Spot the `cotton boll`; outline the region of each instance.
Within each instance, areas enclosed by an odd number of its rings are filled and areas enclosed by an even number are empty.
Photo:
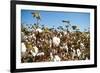
[[[51,52],[50,55],[51,61],[53,61],[53,54]]]
[[[87,56],[86,59],[87,60],[89,60]]]
[[[36,56],[37,53],[36,53],[31,50],[30,52],[31,52],[33,56]]]
[[[61,61],[61,58],[57,55],[54,56],[54,61],[57,62],[57,61]]]
[[[72,50],[73,50],[72,46],[71,49]]]
[[[35,34],[33,32],[32,37],[35,37]]]
[[[61,61],[61,58],[57,55],[53,56],[53,54],[51,52],[50,55],[51,61],[58,62],[56,61]]]
[[[63,32],[65,36],[67,33],[65,30],[64,32]]]
[[[35,45],[33,48],[36,54],[37,52],[38,54],[38,49]]]
[[[36,37],[35,34],[32,34],[32,39],[33,37],[36,41]]]
[[[35,46],[33,47],[34,51],[32,49],[31,52],[34,57],[35,56],[36,56],[38,52],[38,48]]]
[[[59,46],[60,42],[60,38],[56,37],[53,37],[53,43],[55,46]]]
[[[44,55],[44,52],[41,52],[36,55],[38,56]]]
[[[24,43],[21,43],[22,49],[21,50],[22,52],[26,52],[26,48],[27,49]]]
[[[61,32],[59,36],[61,39],[62,35]]]
[[[33,34],[28,36],[29,39],[36,38],[34,32]]]
[[[49,40],[50,48],[52,47],[52,40]]]
[[[74,37],[74,41],[76,39],[75,35]]]
[[[77,49],[77,53],[78,57],[82,54],[81,53],[80,49]]]
[[[42,30],[39,28],[35,30],[38,31],[36,32],[42,33]]]

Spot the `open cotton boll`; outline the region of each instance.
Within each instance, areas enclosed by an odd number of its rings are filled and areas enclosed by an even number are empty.
[[[35,34],[33,32],[32,37],[35,37]]]
[[[52,47],[52,40],[49,40],[50,47]]]
[[[57,55],[54,56],[54,61],[57,62],[57,61],[61,61],[61,58]]]
[[[44,52],[41,52],[36,55],[38,56],[44,55]]]
[[[80,49],[77,49],[77,53],[78,57],[82,54],[81,53]]]
[[[36,56],[38,52],[38,48],[35,46],[33,47],[34,51],[31,50],[32,55],[35,56]]]
[[[38,31],[40,33],[43,31],[39,28],[35,30]]]
[[[53,43],[55,46],[59,46],[60,42],[60,38],[56,37],[53,37]]]
[[[32,38],[36,39],[36,37],[34,33],[32,34]]]
[[[21,50],[22,52],[26,52],[26,48],[27,49],[24,43],[21,43],[22,49]]]
[[[53,62],[53,55],[54,54],[50,53],[50,57]]]
[[[36,39],[34,32],[33,34],[28,36],[28,38],[32,39],[32,38]]]
[[[65,36],[67,33],[65,30],[64,32],[63,32]]]
[[[87,60],[89,60],[87,56],[86,59]]]
[[[36,54],[37,52],[38,54],[38,49],[35,45],[33,48]]]
[[[36,53],[31,50],[32,55],[35,56],[36,56],[37,53]]]

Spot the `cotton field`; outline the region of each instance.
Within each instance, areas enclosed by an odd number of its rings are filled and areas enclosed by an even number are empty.
[[[51,62],[64,61],[68,61],[73,60],[71,61],[80,60],[84,60],[88,59],[89,61],[90,57],[90,41],[89,32],[75,32],[60,31],[48,29],[44,30],[45,29],[37,28],[39,29],[35,29],[31,31],[27,31],[25,30],[21,32],[22,37],[20,38],[22,39],[21,42],[22,46],[21,44],[21,51],[22,55],[21,60],[22,63],[33,62]],[[66,32],[66,34],[64,33]]]

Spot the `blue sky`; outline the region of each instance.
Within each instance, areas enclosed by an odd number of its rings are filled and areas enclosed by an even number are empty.
[[[53,27],[54,25],[55,28],[59,26],[63,26],[65,24],[61,22],[63,21],[61,20],[69,20],[72,25],[78,25],[79,26],[81,31],[83,31],[83,30],[88,28],[90,25],[90,13],[86,13],[82,12],[84,13],[80,12],[82,13],[76,12],[62,12],[48,11],[39,11],[40,13],[41,18],[40,23],[42,25],[49,27]],[[33,10],[21,10],[21,23],[24,24],[32,24],[36,23],[36,19],[32,17],[32,14],[31,13],[35,11]]]

